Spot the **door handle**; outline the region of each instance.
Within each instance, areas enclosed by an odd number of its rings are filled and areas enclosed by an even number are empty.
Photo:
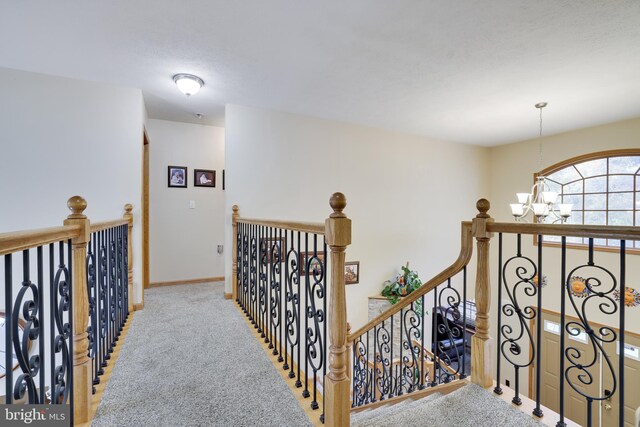
[[[603,404],[603,408],[607,411],[610,411],[612,408],[611,404],[606,402]]]

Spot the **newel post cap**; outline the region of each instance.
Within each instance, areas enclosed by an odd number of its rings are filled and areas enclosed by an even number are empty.
[[[477,201],[476,206],[476,207],[479,212],[476,216],[476,218],[488,218],[490,217],[488,213],[487,212],[489,211],[490,207],[490,202],[486,199],[482,198]]]
[[[86,217],[83,213],[87,206],[86,200],[80,196],[73,196],[67,200],[67,206],[72,213],[66,218],[73,219],[85,219]]]
[[[124,205],[125,212],[128,214],[131,214],[133,209],[133,205],[128,203]]]
[[[330,197],[329,203],[334,212],[329,216],[332,218],[344,218],[347,216],[343,212],[347,204],[347,200],[345,195],[340,192],[336,192]]]

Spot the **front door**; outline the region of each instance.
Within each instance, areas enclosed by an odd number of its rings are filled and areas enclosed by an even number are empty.
[[[624,427],[637,427],[634,423],[636,410],[640,407],[640,339],[637,335],[625,334],[625,346],[624,389]],[[602,402],[602,426],[617,426],[619,421],[620,394],[619,389],[610,399]],[[606,343],[605,352],[610,355],[616,377],[619,378],[619,358],[617,350],[618,343]],[[609,375],[603,375],[603,386],[604,390],[612,390],[613,386],[613,378]],[[603,374],[607,368],[603,367]]]

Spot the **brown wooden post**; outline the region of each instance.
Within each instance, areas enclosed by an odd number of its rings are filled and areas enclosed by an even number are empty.
[[[237,249],[237,223],[239,216],[239,208],[236,204],[231,207],[233,211],[232,216],[232,256],[232,300],[235,301],[237,300]]]
[[[342,212],[346,206],[346,197],[341,193],[334,193],[329,201],[333,212],[325,222],[325,237],[331,251],[331,285],[328,323],[329,329],[329,371],[326,377],[325,400],[325,425],[332,427],[348,427],[350,423],[350,380],[347,374],[348,353],[346,344],[347,330],[346,304],[344,272],[346,247],[351,243],[351,220]]]
[[[125,212],[123,218],[128,221],[128,297],[128,311],[131,313],[134,309],[133,272],[133,249],[132,245],[133,239],[133,215],[132,213],[133,207],[131,204],[127,204],[124,206]]]
[[[476,206],[479,212],[473,220],[472,231],[477,243],[477,269],[475,293],[477,313],[476,318],[476,332],[472,339],[471,381],[485,388],[492,386],[492,370],[494,353],[493,348],[493,340],[489,334],[490,289],[489,264],[489,246],[492,233],[487,232],[487,223],[494,221],[487,213],[490,207],[489,201],[485,199],[480,199]]]
[[[74,410],[74,424],[80,424],[89,422],[92,396],[92,374],[91,361],[88,355],[88,348],[89,344],[87,330],[89,319],[89,308],[86,269],[87,242],[90,238],[90,222],[83,213],[87,206],[87,202],[81,196],[75,196],[68,199],[67,206],[72,212],[64,221],[64,225],[78,225],[81,229],[78,237],[72,240],[72,256],[73,270],[72,274],[73,294],[73,344],[74,348],[73,359],[73,388]]]

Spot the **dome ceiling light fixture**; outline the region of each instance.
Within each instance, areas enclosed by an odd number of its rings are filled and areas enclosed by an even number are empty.
[[[181,92],[186,95],[189,96],[196,94],[204,85],[204,81],[200,78],[194,75],[181,73],[173,76],[173,80]]]

